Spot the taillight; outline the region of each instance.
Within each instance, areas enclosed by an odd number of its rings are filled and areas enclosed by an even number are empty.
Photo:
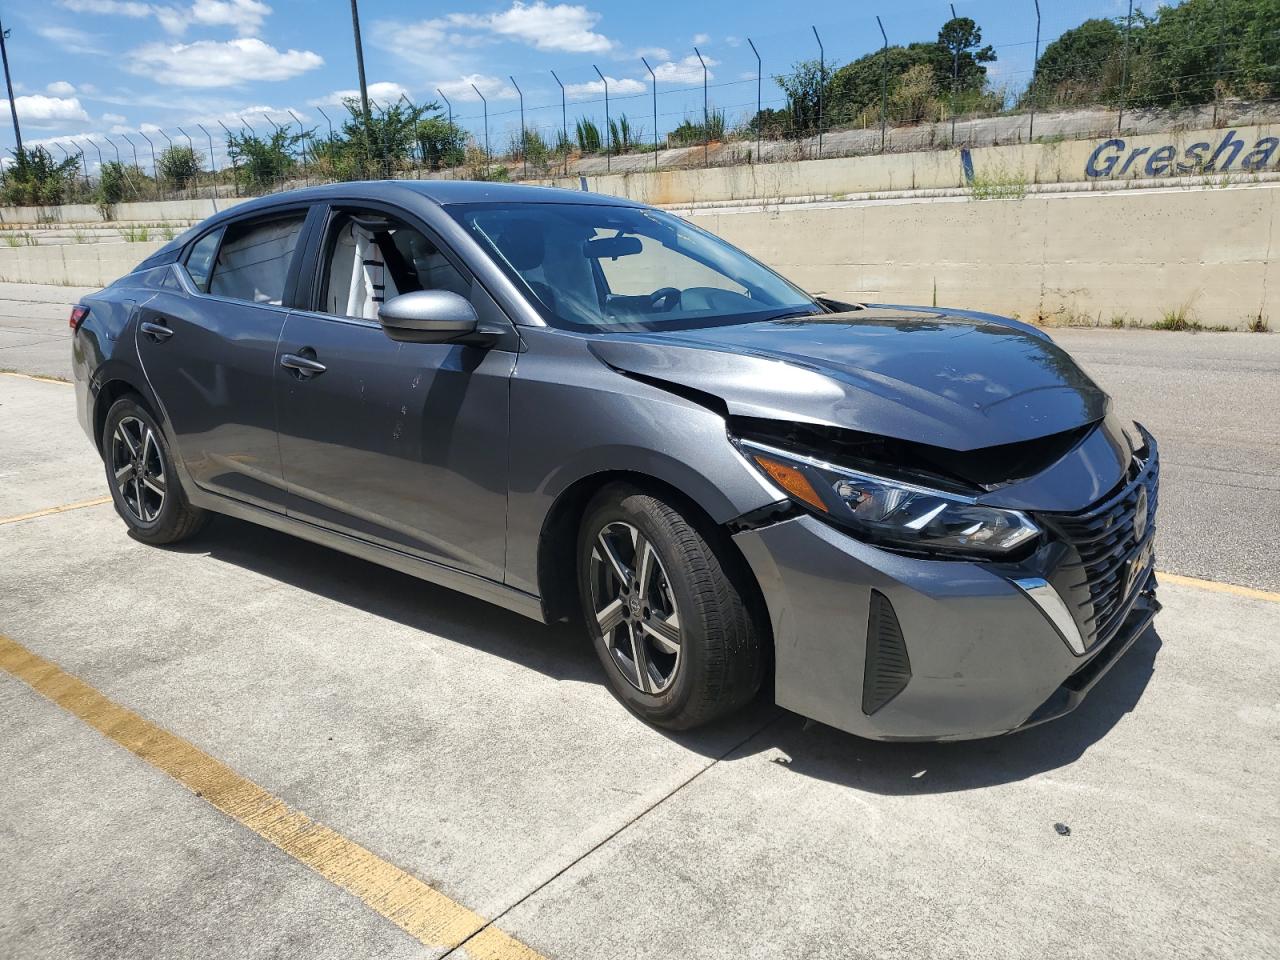
[[[89,314],[89,308],[81,305],[77,305],[72,307],[69,319],[69,326],[73,331],[77,331]]]

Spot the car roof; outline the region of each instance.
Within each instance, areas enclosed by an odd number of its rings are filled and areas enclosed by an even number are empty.
[[[216,225],[247,215],[269,212],[273,209],[301,202],[344,200],[348,201],[379,200],[402,203],[415,196],[442,206],[475,203],[564,203],[634,207],[642,205],[636,201],[589,192],[534,185],[481,181],[430,180],[391,180],[340,182],[296,189],[247,200],[222,210],[184,232],[140,263],[134,272],[171,262],[193,237]]]

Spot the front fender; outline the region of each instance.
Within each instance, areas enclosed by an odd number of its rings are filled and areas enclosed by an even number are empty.
[[[597,361],[577,340],[530,329],[530,351],[521,357],[512,385],[511,468],[509,491],[507,585],[538,594],[538,545],[549,514],[563,493],[584,479],[612,472],[651,477],[677,490],[697,504],[714,522],[721,523],[779,500],[779,494],[730,442],[724,417],[712,409],[624,375]]]

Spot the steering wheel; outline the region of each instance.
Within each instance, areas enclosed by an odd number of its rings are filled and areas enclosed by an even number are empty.
[[[649,295],[648,302],[651,312],[671,312],[679,305],[681,297],[681,291],[673,287],[663,287]]]

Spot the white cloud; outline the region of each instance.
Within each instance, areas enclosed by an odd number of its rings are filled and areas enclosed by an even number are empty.
[[[400,96],[409,96],[408,89],[398,83],[387,81],[368,84],[367,91],[369,98],[385,107],[399,100]],[[347,99],[358,99],[360,95],[359,89],[349,89],[334,91],[326,96],[308,101],[309,105],[322,107],[331,105],[343,106]]]
[[[272,8],[263,0],[195,0],[187,7],[139,2],[135,0],[58,0],[60,6],[77,13],[123,16],[138,19],[154,16],[162,28],[171,34],[180,35],[193,23],[205,26],[233,26],[243,36],[251,36],[259,31],[266,17],[272,13]]]
[[[186,44],[150,43],[129,53],[126,59],[130,71],[144,76],[161,77],[168,84],[190,87],[209,87],[232,86],[255,82],[287,80],[323,65],[323,58],[314,52],[294,50],[280,51],[257,38],[239,38],[224,42],[204,40]]]
[[[474,85],[487,100],[516,99],[517,95],[509,80],[497,77],[478,74],[469,74],[457,80],[441,82],[437,85],[451,100],[480,102],[471,86]]]
[[[668,61],[653,68],[658,83],[681,84],[685,85],[700,84],[703,80],[703,68],[696,55],[689,55],[678,61]],[[707,71],[707,79],[713,78],[714,74],[710,68],[719,64],[719,61],[704,55]]]
[[[100,38],[85,31],[74,28],[54,25],[36,27],[37,34],[57,46],[61,51],[74,54],[103,55],[108,52],[99,43]]]
[[[705,33],[697,33],[692,39],[692,44],[696,46],[703,45],[709,42],[710,36]]]
[[[634,52],[633,57],[637,59],[643,58],[659,60],[668,60],[672,58],[669,50],[662,47],[654,46],[652,47],[643,47],[639,48]]]
[[[261,0],[194,0],[190,13],[192,21],[199,24],[215,26],[235,26],[241,35],[253,35],[259,31],[265,18],[271,14],[272,8]]]
[[[102,122],[109,124],[117,125],[124,124],[127,119],[125,116],[114,113],[104,113],[101,118]]]
[[[149,16],[154,12],[151,4],[129,0],[60,0],[60,6],[72,11],[80,13],[115,15],[137,18],[143,18]]]
[[[77,97],[54,97],[42,95],[25,95],[16,97],[15,101],[17,114],[21,123],[36,127],[52,127],[68,122],[88,122],[89,117]],[[5,101],[5,112],[8,112],[8,105]]]
[[[569,99],[582,99],[594,96],[603,96],[605,89],[604,83],[598,80],[588,82],[566,85],[565,91]],[[628,78],[619,79],[612,77],[608,77],[608,90],[611,96],[643,93],[648,89],[647,85],[639,81]]]
[[[74,86],[70,83],[66,81],[56,81],[49,83],[46,87],[46,92],[54,96],[65,97],[72,96],[76,91]]]
[[[552,50],[572,52],[605,52],[613,48],[613,41],[592,29],[601,18],[600,14],[579,5],[560,3],[552,5],[540,0],[530,4],[515,0],[510,8],[499,13],[485,14],[450,14],[446,19],[452,25],[487,31],[502,37],[525,43],[541,50]]]

